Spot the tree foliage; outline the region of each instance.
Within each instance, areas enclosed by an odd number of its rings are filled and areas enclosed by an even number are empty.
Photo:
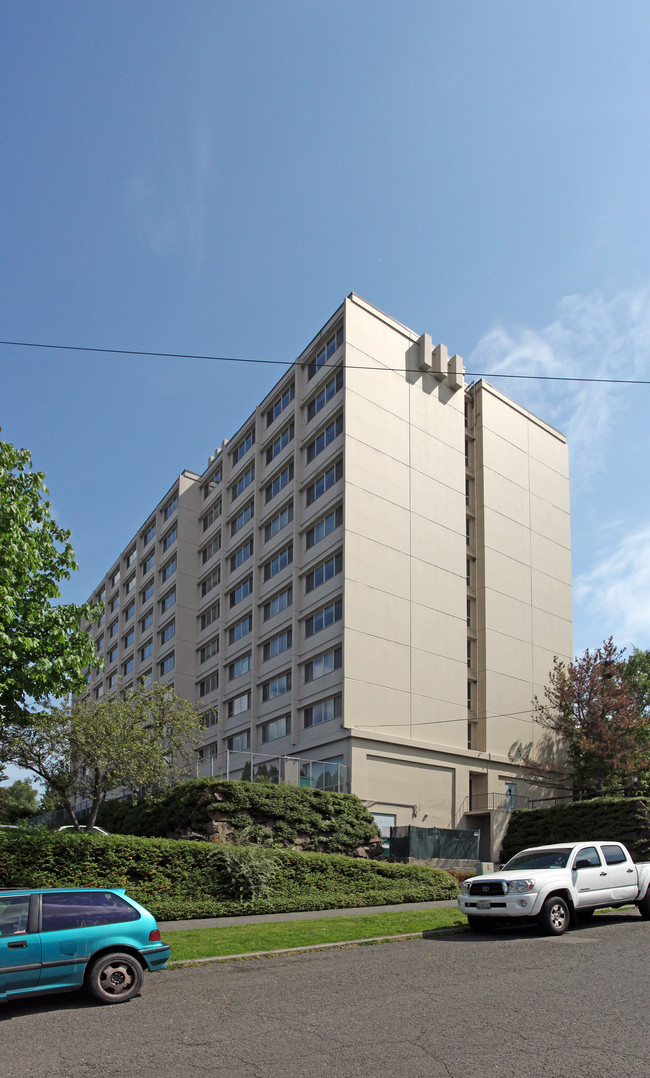
[[[17,779],[13,783],[0,787],[0,822],[12,824],[36,815],[39,809],[39,797],[38,792],[28,780]]]
[[[77,568],[69,532],[59,527],[51,517],[43,473],[33,471],[30,453],[0,440],[0,723],[29,717],[29,698],[40,702],[51,696],[61,697],[84,686],[84,671],[96,658],[92,642],[81,626],[81,617],[92,620],[99,608],[88,605],[54,604],[60,596],[59,584]]]
[[[88,827],[94,826],[99,808],[110,791],[123,787],[135,793],[172,784],[191,775],[195,761],[195,746],[201,726],[200,708],[176,696],[172,688],[156,684],[146,689],[141,687],[121,698],[86,699],[68,705],[51,707],[33,713],[28,726],[19,721],[5,726],[0,744],[1,762],[14,764],[39,776],[47,784],[49,806],[65,807],[73,824],[79,828],[79,802],[82,798]]]
[[[650,764],[650,744],[648,719],[640,705],[639,689],[634,684],[632,671],[623,660],[623,651],[616,648],[611,638],[600,647],[567,664],[556,658],[545,691],[545,701],[534,700],[536,722],[561,738],[567,750],[567,768],[562,777],[566,778],[572,773],[574,791],[580,796],[630,789],[634,779],[646,772]],[[535,771],[536,760],[526,759],[529,771]]]

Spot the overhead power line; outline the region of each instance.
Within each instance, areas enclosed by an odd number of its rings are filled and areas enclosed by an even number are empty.
[[[150,351],[131,349],[122,349],[22,341],[0,340],[0,346],[117,355],[205,361],[223,363],[231,363],[291,367],[295,361],[197,354]],[[522,380],[537,380],[553,382],[567,382],[627,385],[650,385],[650,379],[628,379],[617,377],[596,377],[506,373],[496,371],[490,372],[469,371],[465,370],[465,378],[480,378]],[[345,363],[346,369],[381,371],[401,373],[403,369],[384,366]],[[325,363],[321,369],[340,365]]]

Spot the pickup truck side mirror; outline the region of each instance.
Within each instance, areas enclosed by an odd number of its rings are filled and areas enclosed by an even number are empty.
[[[591,862],[587,859],[578,859],[575,863],[574,868],[577,869],[594,867]]]

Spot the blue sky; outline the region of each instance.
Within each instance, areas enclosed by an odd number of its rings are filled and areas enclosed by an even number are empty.
[[[499,380],[498,373],[650,378],[649,64],[650,6],[645,2],[389,2],[290,0],[229,2],[120,0],[99,4],[22,0],[0,12],[0,81],[3,166],[0,172],[0,337],[5,340],[292,361],[351,289],[462,356],[469,372],[487,374],[495,384],[568,434],[571,450],[575,651],[595,646],[612,633],[619,645],[650,648],[650,511],[647,477],[649,387]],[[239,426],[283,369],[0,346],[0,421],[3,439],[28,447],[47,479],[56,518],[70,530],[81,569],[63,590],[65,601],[83,601],[183,467],[202,472],[214,447]]]

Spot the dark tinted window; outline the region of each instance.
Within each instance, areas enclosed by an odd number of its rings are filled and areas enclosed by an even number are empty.
[[[625,863],[627,860],[625,853],[621,847],[617,845],[603,845],[602,848],[606,863],[610,865]]]
[[[597,867],[601,865],[600,857],[596,848],[594,847],[587,847],[578,851],[576,859],[574,863],[574,868],[581,865],[584,867]]]
[[[67,892],[43,894],[42,901],[42,931],[64,930],[133,921],[140,918],[139,912],[119,896],[109,891],[94,891],[92,892]]]
[[[0,896],[0,936],[6,936],[26,933],[28,920],[29,906],[29,896],[25,895],[17,896]]]

